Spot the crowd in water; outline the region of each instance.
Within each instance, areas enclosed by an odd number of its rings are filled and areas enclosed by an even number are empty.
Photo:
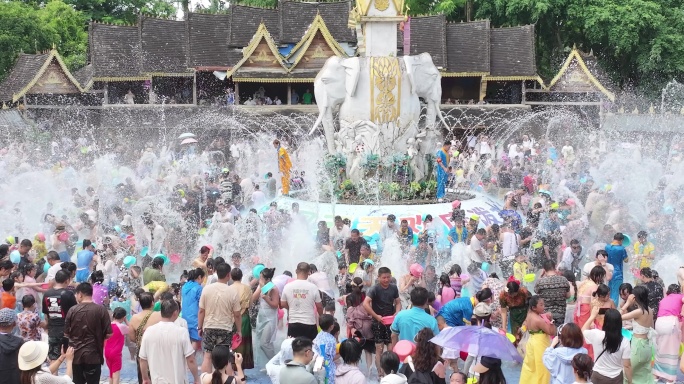
[[[505,151],[484,136],[462,143],[446,143],[435,155],[443,159],[441,191],[439,198],[450,203],[449,231],[441,233],[428,214],[419,228],[388,213],[376,242],[369,243],[347,217],[312,223],[300,212],[297,202],[279,208],[277,171],[285,150],[277,145],[272,154],[274,169],[264,177],[239,177],[235,161],[196,166],[211,157],[186,151],[182,159],[145,149],[134,168],[109,168],[112,159],[92,157],[91,167],[107,171],[96,177],[64,160],[48,170],[36,171],[24,164],[27,177],[49,177],[61,194],[43,208],[17,203],[11,205],[12,218],[1,226],[9,234],[0,248],[0,383],[98,383],[105,364],[112,383],[119,383],[122,365],[136,363],[139,383],[239,383],[247,380],[245,370],[265,370],[273,383],[365,383],[376,378],[382,383],[505,383],[505,356],[436,344],[440,335],[485,329],[516,348],[522,360],[520,383],[636,383],[675,382],[679,371],[684,273],[660,270],[674,279],[665,283],[655,268],[677,250],[681,188],[664,176],[638,203],[629,199],[631,186],[617,175],[602,175],[594,152],[585,154],[568,143],[558,152],[549,142],[538,144],[526,136],[511,138]],[[450,187],[477,189],[504,197],[497,224],[485,225],[479,216],[463,209],[461,201],[448,199]],[[305,188],[304,174],[292,173],[285,184]],[[1,186],[1,191],[23,191],[16,179]],[[12,152],[3,152],[5,165],[16,160]],[[29,222],[29,217],[40,217],[40,223]]]

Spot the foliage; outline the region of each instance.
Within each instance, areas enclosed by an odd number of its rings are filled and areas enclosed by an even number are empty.
[[[362,167],[368,170],[373,170],[377,168],[380,163],[380,159],[378,154],[368,153],[365,159],[362,164]]]
[[[63,57],[71,70],[76,69],[85,64],[87,43],[86,22],[82,14],[60,0],[53,0],[41,7],[37,7],[18,1],[4,2],[0,9],[0,53],[0,79],[4,78],[12,67],[19,53],[35,53],[51,49],[54,45]]]

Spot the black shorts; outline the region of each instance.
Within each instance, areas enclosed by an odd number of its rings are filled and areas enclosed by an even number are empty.
[[[202,337],[202,347],[205,352],[212,352],[216,345],[225,345],[230,347],[232,343],[233,332],[231,331],[220,329],[211,329],[205,328]]]
[[[390,326],[381,323],[374,319],[373,319],[371,324],[371,328],[374,338],[375,344],[383,344],[387,345],[391,344],[391,333]]]
[[[287,336],[295,338],[298,337],[304,337],[309,339],[314,340],[318,333],[317,325],[312,325],[297,323],[289,323],[288,326]]]

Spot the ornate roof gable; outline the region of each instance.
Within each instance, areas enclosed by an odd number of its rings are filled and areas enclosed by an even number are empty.
[[[280,54],[274,41],[263,22],[262,22],[248,45],[243,50],[243,57],[231,70],[227,72],[227,77],[232,75],[238,70],[243,67],[261,67],[282,68],[284,72],[288,72],[288,68],[285,63],[283,58]]]
[[[324,63],[330,55],[330,50],[335,55],[341,57],[349,57],[344,50],[334,38],[331,34],[320,14],[317,14],[305,34],[302,38],[289,53],[286,59],[293,61],[290,70],[295,69],[301,60],[310,61],[308,60],[321,59]],[[328,46],[326,48],[321,44],[323,42]],[[317,43],[312,45],[315,40]]]
[[[546,89],[550,91],[590,92],[600,92],[611,101],[615,101],[615,95],[604,87],[592,73],[588,68],[584,60],[580,51],[574,46],[571,52],[556,76],[552,80]]]

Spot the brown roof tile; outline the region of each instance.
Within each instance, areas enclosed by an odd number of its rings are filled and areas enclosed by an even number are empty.
[[[189,28],[190,56],[189,67],[212,66],[230,66],[236,63],[230,61],[228,41],[230,32],[230,14],[212,14],[190,13],[188,19]]]
[[[447,57],[447,71],[453,73],[476,72],[489,73],[490,69],[490,24],[488,20],[482,21],[463,23],[449,23],[446,25]]]
[[[50,55],[49,53],[41,54],[26,54],[20,53],[14,66],[6,78],[0,84],[0,102],[13,101],[13,96],[18,93],[24,88],[34,79]]]
[[[280,43],[296,43],[300,41],[318,12],[324,20],[327,27],[333,37],[339,42],[356,42],[355,32],[347,27],[349,13],[351,6],[349,1],[339,1],[316,3],[312,2],[284,1],[279,4],[278,10],[280,15]]]
[[[248,45],[256,32],[261,22],[263,22],[274,40],[278,42],[279,34],[279,15],[277,9],[253,7],[238,5],[231,5],[231,23],[229,45],[232,47],[244,47]]]
[[[535,43],[535,34],[534,25],[505,28],[490,29],[490,42],[491,46],[490,59],[491,76],[536,76]]]
[[[411,55],[415,55],[427,52],[432,56],[433,63],[437,66],[446,67],[447,63],[446,44],[446,21],[444,15],[436,15],[434,16],[413,17],[410,21],[410,41]]]
[[[141,22],[142,57],[142,67],[144,73],[181,73],[188,72],[188,36],[185,21],[180,21],[149,18],[143,18]]]
[[[137,26],[123,26],[100,24],[91,24],[90,33],[90,54],[94,77],[133,77],[141,75],[141,47],[139,39],[139,30]]]
[[[318,9],[321,16],[324,20],[328,29],[337,42],[356,42],[355,30],[348,28],[348,20],[351,4],[349,1],[335,1],[333,2],[324,2],[318,3]]]
[[[78,81],[81,87],[84,88],[92,81],[93,75],[93,68],[92,64],[89,64],[73,73],[74,78]]]

